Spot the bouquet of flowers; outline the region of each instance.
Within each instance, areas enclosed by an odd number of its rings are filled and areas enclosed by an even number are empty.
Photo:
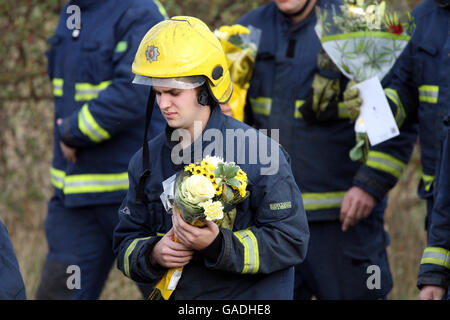
[[[408,12],[408,21],[401,23],[397,13],[389,14],[385,12],[385,2],[377,0],[344,0],[342,5],[338,7],[331,5],[324,8],[316,7],[318,20],[315,29],[324,49],[342,73],[355,82],[361,82],[375,77],[381,80],[389,71],[409,41],[414,28],[413,19]],[[357,134],[357,145],[350,155],[353,160],[364,158],[364,156],[358,149],[364,147],[366,155],[368,147],[366,131],[361,116],[356,120],[355,127]]]
[[[231,26],[223,26],[214,32],[220,41],[226,55],[230,74],[233,85],[233,93],[228,104],[231,108],[233,117],[241,121],[244,121],[244,109],[247,93],[252,75],[255,60],[261,34],[260,30],[251,26],[247,28],[241,25],[236,24]]]
[[[177,210],[186,222],[194,226],[203,227],[207,220],[215,222],[219,227],[232,229],[236,215],[235,206],[246,199],[249,195],[247,188],[247,175],[239,166],[232,162],[225,162],[219,157],[207,156],[199,163],[193,163],[185,166],[184,171],[168,179],[163,185],[165,191],[161,196],[166,209],[169,213],[173,210]],[[169,269],[150,295],[150,299],[163,299],[167,300],[175,289],[182,272],[183,267]]]

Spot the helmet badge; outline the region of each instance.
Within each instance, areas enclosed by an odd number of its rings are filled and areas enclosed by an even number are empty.
[[[158,47],[156,47],[153,45],[147,47],[146,56],[147,59],[150,63],[154,61],[157,61],[157,57],[159,56]]]

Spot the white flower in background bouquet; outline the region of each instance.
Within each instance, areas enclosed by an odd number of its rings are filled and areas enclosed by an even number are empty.
[[[408,22],[400,23],[398,13],[386,14],[385,1],[344,0],[341,6],[329,5],[323,8],[315,7],[318,19],[315,29],[323,47],[331,59],[345,76],[356,82],[361,82],[371,79],[378,78],[378,84],[389,71],[408,43],[414,27],[411,15],[408,12]],[[354,160],[364,160],[367,154],[369,141],[372,136],[367,137],[367,117],[363,120],[364,107],[366,103],[365,99],[361,109],[361,114],[355,123],[355,130],[357,134],[357,143],[349,156]],[[395,124],[395,129],[390,128],[391,132],[383,140],[374,142],[370,141],[373,146],[398,134],[398,129]],[[394,118],[391,111],[390,117]]]

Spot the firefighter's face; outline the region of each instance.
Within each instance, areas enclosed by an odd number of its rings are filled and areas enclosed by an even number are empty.
[[[300,11],[305,5],[307,1],[308,0],[274,0],[275,3],[279,10],[285,14],[289,15]]]
[[[190,89],[179,89],[154,86],[153,89],[156,94],[157,102],[166,121],[171,128],[179,129],[185,129],[189,130],[193,125],[194,121],[204,120],[206,110],[209,117],[209,107],[201,106],[198,102],[198,88]]]

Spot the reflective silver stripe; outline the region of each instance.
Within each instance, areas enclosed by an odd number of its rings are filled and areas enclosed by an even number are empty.
[[[107,88],[111,83],[110,79],[109,81],[104,81],[96,85],[88,83],[76,83],[75,86],[75,101],[88,101],[97,98],[100,92]]]
[[[438,101],[439,87],[434,85],[422,85],[418,88],[419,92],[419,100],[423,102],[433,103],[437,103]]]
[[[424,90],[420,90],[419,92],[420,96],[422,96],[429,97],[437,99],[438,97],[438,92],[428,91]]]
[[[86,89],[84,90],[77,90],[77,93],[81,95],[86,95],[97,94],[103,90],[105,89]]]
[[[54,182],[58,184],[56,185],[60,188],[62,188],[64,185],[64,181],[65,181],[64,177],[59,177],[52,174],[51,173],[51,178],[53,181]],[[60,186],[62,187],[59,187]]]
[[[64,188],[65,174],[65,172],[61,170],[57,169],[53,168],[50,168],[50,176],[51,182],[55,188],[62,189]]]
[[[122,173],[96,174],[90,174],[72,175],[66,176],[65,180],[64,191],[65,194],[83,193],[111,192],[114,191],[127,190],[129,186],[128,179],[128,175],[127,171]]]
[[[86,102],[83,106],[78,115],[78,125],[81,132],[87,136],[93,141],[97,143],[110,138],[109,133],[98,124],[90,112],[88,104]]]
[[[386,172],[392,175],[398,179],[401,175],[403,170],[406,165],[401,161],[387,154],[381,152],[375,151],[369,151],[368,156],[366,163],[367,166]]]
[[[340,208],[342,202],[345,195],[346,191],[339,192],[315,193],[306,193],[302,194],[303,202],[305,210],[320,210],[327,209]]]
[[[384,91],[386,96],[397,106],[397,111],[395,117],[396,123],[397,121],[398,126],[401,126],[406,118],[406,113],[400,98],[396,90],[390,88],[386,88]]]
[[[422,257],[421,264],[434,264],[438,265],[443,266],[450,269],[450,251],[445,250],[445,249],[433,247],[428,247],[430,248],[426,248]]]
[[[67,179],[65,183],[65,188],[75,187],[96,186],[108,186],[121,185],[128,184],[128,179],[123,179],[119,180],[109,180],[111,181],[105,180],[99,180],[83,181],[79,181],[67,182]]]
[[[242,230],[234,233],[239,240],[244,246],[244,266],[242,272],[243,274],[250,273],[256,273],[259,269],[259,253],[258,248],[257,241],[253,233],[249,230]]]
[[[139,241],[150,239],[152,237],[144,237],[142,238],[137,238],[133,240],[126,250],[124,255],[124,259],[123,263],[124,267],[124,272],[129,278],[130,276],[130,263],[129,258],[136,246]]]
[[[252,107],[252,111],[256,114],[260,114],[264,115],[269,116],[271,112],[272,99],[270,98],[263,97],[259,97],[257,98],[250,98],[251,105]]]
[[[450,257],[449,257],[446,255],[441,253],[431,252],[425,252],[422,258],[433,258],[441,260],[445,262],[446,263],[450,262]]]
[[[105,139],[105,137],[96,131],[90,124],[87,120],[84,113],[82,112],[80,112],[80,118],[84,126],[89,132],[91,134],[97,138],[93,140],[97,142],[100,141],[101,141]]]
[[[59,97],[63,95],[63,88],[64,80],[61,78],[55,78],[52,80],[53,86],[53,92],[54,96],[58,96]]]
[[[304,200],[304,204],[305,206],[320,205],[340,205],[343,199],[343,197],[339,197],[335,198],[331,198],[315,199],[309,199],[305,198]]]
[[[394,168],[395,169],[401,172],[403,169],[403,167],[399,166],[392,162],[385,159],[379,158],[373,158],[370,160],[375,161],[381,163]]]

